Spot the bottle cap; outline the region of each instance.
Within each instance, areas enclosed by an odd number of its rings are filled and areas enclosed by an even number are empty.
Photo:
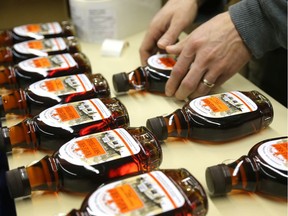
[[[209,191],[211,195],[215,196],[224,195],[229,192],[231,191],[232,187],[231,174],[230,176],[229,168],[224,164],[220,164],[218,165],[212,166],[207,168],[205,173],[206,181],[207,186]]]
[[[0,151],[6,152],[10,152],[12,151],[12,147],[10,142],[9,129],[5,126],[0,129]]]
[[[124,72],[120,73],[114,74],[112,78],[113,82],[114,89],[117,93],[121,92],[125,92],[129,90],[129,81],[126,73]]]
[[[168,135],[167,126],[165,121],[163,117],[160,116],[160,117],[151,118],[146,121],[146,125],[149,130],[156,136],[158,140],[163,140],[167,139]]]
[[[25,167],[20,167],[15,169],[7,171],[6,174],[6,180],[8,188],[11,198],[17,198],[27,196],[31,194],[31,188],[30,186],[28,176]]]

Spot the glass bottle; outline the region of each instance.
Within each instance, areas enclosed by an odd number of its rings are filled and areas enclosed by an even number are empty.
[[[12,46],[13,44],[25,41],[36,39],[40,39],[56,37],[64,37],[76,35],[76,33],[74,25],[69,21],[63,21],[59,22],[35,23],[13,27],[15,28],[4,30],[5,31],[0,31],[0,47],[3,46]]]
[[[0,67],[0,86],[8,88],[26,88],[30,84],[34,82],[45,78],[56,77],[74,74],[85,73],[91,73],[91,65],[89,59],[83,53],[79,52],[80,53],[72,53],[74,54],[67,53],[33,58],[22,61],[17,64],[13,66],[4,67]]]
[[[10,193],[12,198],[16,198],[29,195],[34,191],[65,191],[81,193],[86,193],[90,192],[103,183],[114,179],[118,177],[134,173],[141,173],[150,171],[159,167],[162,161],[162,151],[160,145],[151,132],[145,127],[120,128],[92,134],[72,139],[66,143],[51,156],[47,155],[40,160],[25,167],[20,167],[6,172],[6,176]]]
[[[135,90],[137,91],[144,90],[157,93],[165,93],[165,85],[170,76],[172,68],[176,62],[176,56],[167,54],[159,54],[151,56],[148,60],[148,65],[143,67],[139,67],[132,71],[128,73],[123,72],[115,74],[112,77],[114,89],[117,93],[122,93],[126,92],[130,90]]]
[[[234,140],[257,132],[269,126],[273,119],[273,108],[271,102],[263,95],[257,91],[233,91],[199,97],[188,102],[180,109],[175,110],[173,113],[148,119],[146,123],[147,127],[161,140],[165,140],[169,137],[175,137],[188,138],[205,141],[216,142],[224,142]]]
[[[31,149],[56,150],[64,143],[75,137],[122,127],[124,128],[129,126],[129,116],[126,108],[120,100],[114,97],[115,98],[96,98],[56,105],[44,110],[40,114],[33,117],[26,117],[23,120],[12,125],[2,124],[0,131],[0,145],[3,145],[7,152],[16,147]]]
[[[147,173],[132,175],[102,185],[93,192],[86,196],[79,210],[73,209],[66,216],[76,216],[83,215],[87,216],[98,215],[132,215],[136,216],[149,215],[153,216],[158,215],[165,215],[169,216],[186,215],[205,216],[208,211],[208,201],[207,196],[202,186],[196,178],[187,170],[183,168],[178,169],[160,169],[151,171]]]
[[[243,155],[238,159],[230,163],[224,163],[209,167],[206,170],[206,182],[210,193],[214,196],[218,196],[225,195],[232,191],[243,191],[262,194],[274,197],[283,198],[287,201],[287,190],[288,170],[287,166],[288,154],[287,147],[288,149],[288,141],[287,136],[283,137],[278,137],[264,140],[258,143],[251,148],[247,155]]]
[[[54,55],[64,53],[75,53],[81,51],[80,44],[77,38],[73,36],[67,37],[61,37],[51,38],[36,40],[32,40],[21,42],[15,44],[11,47],[0,47],[0,63],[4,63],[15,64],[27,59],[36,57],[40,57],[50,55]]]
[[[87,99],[97,97],[101,98],[110,96],[110,90],[109,85],[107,81],[102,74],[86,74],[75,74],[71,75],[52,78],[43,79],[36,82],[32,84],[26,89],[13,90],[7,94],[1,95],[0,98],[0,114],[3,118],[7,113],[26,114],[36,115],[45,109],[54,105],[58,104],[65,103]]]

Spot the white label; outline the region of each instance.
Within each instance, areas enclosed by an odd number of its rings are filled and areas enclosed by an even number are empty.
[[[288,153],[287,149],[288,145],[287,137],[286,139],[280,139],[271,141],[264,143],[259,146],[258,151],[259,155],[270,165],[276,168],[284,171],[288,171],[288,163],[287,161]]]
[[[13,30],[17,35],[27,37],[27,36],[30,37],[37,39],[43,39],[44,37],[44,35],[48,35],[57,34],[61,33],[62,29],[59,23],[57,22],[50,22],[52,23],[33,24],[24,25],[13,28]]]
[[[200,115],[212,118],[220,118],[235,115],[241,114],[254,111],[257,110],[257,105],[249,98],[240,92],[236,91],[225,93],[220,94],[210,95],[197,98],[191,101],[189,105],[194,110]]]
[[[176,62],[176,57],[174,55],[162,54],[156,54],[158,55],[154,55],[148,58],[148,65],[156,69],[163,70],[172,70],[172,69]]]
[[[67,161],[72,164],[79,165],[94,165],[104,163],[108,161],[116,160],[128,156],[137,154],[140,150],[139,144],[132,137],[126,130],[121,128],[122,129],[116,129],[84,136],[77,138],[72,139],[72,140],[62,146],[59,151],[60,155],[59,156]]]
[[[45,77],[49,74],[49,71],[54,70],[68,69],[76,66],[77,64],[71,54],[67,53],[65,54],[54,55],[43,57],[37,57],[22,61],[18,64],[21,69],[30,72],[38,73]]]
[[[54,78],[44,79],[36,82],[30,85],[28,89],[29,90],[36,95],[51,98],[59,102],[62,100],[59,96],[77,93],[90,91],[93,87],[90,81],[86,75],[84,74],[78,74],[76,75],[65,76]]]
[[[99,98],[93,98],[95,99],[86,100],[75,102],[63,104],[59,104],[49,108],[43,111],[39,114],[39,120],[49,126],[54,127],[62,128],[71,132],[73,132],[72,126],[79,125],[95,121],[102,120],[111,116],[111,112],[103,103]]]
[[[47,56],[48,54],[48,52],[65,50],[67,47],[65,42],[63,38],[52,38],[50,39],[36,40],[32,40],[19,43],[15,44],[13,47],[18,53],[27,54],[32,54],[38,56]]]
[[[185,200],[181,193],[166,175],[160,171],[154,171],[152,172],[128,178],[105,185],[97,189],[89,198],[87,212],[91,215],[103,216],[112,215],[130,215],[132,216],[155,215],[175,209],[179,208],[185,204]]]

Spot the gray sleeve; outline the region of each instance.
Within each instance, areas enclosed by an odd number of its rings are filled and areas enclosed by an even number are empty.
[[[243,0],[229,7],[229,13],[231,17],[232,21],[247,47],[248,47],[252,54],[255,58],[259,58],[263,56],[266,52],[282,47],[287,49],[287,0]]]

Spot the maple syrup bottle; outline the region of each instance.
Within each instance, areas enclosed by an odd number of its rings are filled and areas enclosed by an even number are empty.
[[[109,85],[106,79],[102,75],[98,73],[99,74],[77,74],[65,76],[44,79],[36,82],[30,85],[27,89],[23,90],[24,89],[14,90],[6,94],[0,96],[0,114],[3,118],[7,113],[26,114],[36,115],[45,109],[54,105],[98,97],[100,98],[105,97],[110,97],[110,90]]]
[[[188,138],[205,141],[216,142],[222,142],[234,140],[257,132],[266,127],[273,121],[273,108],[271,102],[263,95],[257,91],[233,91],[205,96],[194,99],[188,102],[180,109],[175,110],[173,113],[163,116],[154,117],[147,120],[146,125],[156,136],[160,140],[164,140],[170,137],[175,137]]]
[[[69,21],[63,21],[59,22],[53,22],[29,24],[18,26],[11,29],[3,30],[5,31],[0,31],[0,46],[11,46],[16,43],[29,40],[40,39],[56,37],[63,37],[72,36],[76,35],[76,33],[74,25]]]
[[[132,71],[128,73],[122,72],[123,73],[114,74],[112,78],[113,82],[114,90],[118,93],[124,93],[130,90],[135,90],[137,91],[144,90],[157,93],[165,93],[165,85],[170,76],[172,68],[176,62],[176,56],[173,55],[163,54],[152,55],[148,60],[148,66],[139,67]]]
[[[36,162],[25,167],[20,167],[6,172],[6,176],[9,190],[12,198],[16,198],[29,195],[34,191],[65,191],[82,193],[86,193],[90,192],[106,181],[110,181],[118,177],[134,173],[141,173],[150,171],[159,167],[162,161],[162,151],[160,145],[151,132],[144,127],[125,128],[120,128],[92,134],[72,139],[66,143],[57,151],[51,156],[46,156]]]
[[[262,141],[253,146],[248,153],[248,155],[243,155],[238,159],[230,163],[224,163],[209,167],[206,170],[206,182],[210,193],[214,196],[226,195],[228,193],[232,191],[245,191],[265,195],[287,199],[287,188],[288,170],[287,166],[288,146],[288,141],[287,137],[278,137]]]
[[[75,36],[71,36],[66,38],[62,37],[51,38],[38,40],[34,40],[26,41],[15,44],[11,47],[0,47],[0,64],[3,63],[15,64],[19,62],[30,58],[39,57],[50,55],[54,55],[64,53],[75,53],[81,51],[80,44]]]
[[[40,114],[33,117],[27,117],[13,125],[4,125],[2,122],[2,127],[0,130],[0,138],[2,138],[0,145],[3,145],[7,152],[11,151],[15,147],[31,149],[56,150],[64,143],[75,137],[108,130],[116,128],[124,128],[129,126],[129,116],[126,108],[123,103],[116,98],[93,98],[90,99],[62,104],[58,104],[42,111]]]
[[[159,215],[163,216],[167,215],[171,216],[186,215],[205,216],[208,211],[208,201],[207,196],[202,186],[196,178],[187,170],[183,168],[178,169],[160,169],[151,171],[147,173],[125,176],[117,180],[105,183],[99,187],[93,192],[86,196],[79,210],[73,209],[66,216],[78,216],[83,215],[87,216],[98,215],[133,215],[137,216],[148,215],[154,216]]]
[[[72,53],[74,54],[67,53],[33,58],[22,61],[17,64],[13,66],[4,67],[0,67],[0,86],[8,88],[25,88],[29,85],[36,81],[43,79],[52,77],[56,77],[74,74],[85,73],[91,73],[91,65],[89,59],[83,53],[79,52],[80,53]]]

